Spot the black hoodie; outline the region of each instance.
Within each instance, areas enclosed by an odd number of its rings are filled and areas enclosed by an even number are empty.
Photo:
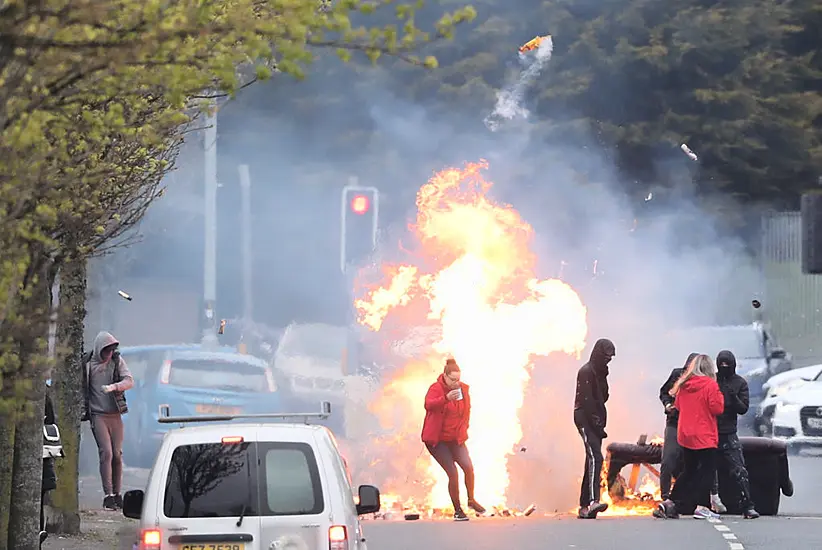
[[[607,377],[609,373],[608,364],[615,353],[615,346],[609,339],[599,339],[594,346],[588,362],[579,369],[577,377],[574,411],[575,420],[578,424],[584,422],[590,427],[603,433],[607,423],[607,411],[605,405],[609,397],[609,389]]]
[[[691,353],[682,368],[673,368],[666,382],[660,387],[659,398],[665,408],[669,404],[673,407],[674,402],[674,398],[668,392],[685,371],[690,363],[699,353]],[[679,411],[675,408],[672,408],[666,416],[666,425],[675,427],[678,425]]]
[[[735,372],[736,366],[736,360],[732,351],[724,350],[717,355],[716,362],[718,372],[717,381],[725,400],[724,412],[717,418],[719,434],[736,434],[738,427],[738,416],[747,413],[749,406],[749,390],[747,381]]]

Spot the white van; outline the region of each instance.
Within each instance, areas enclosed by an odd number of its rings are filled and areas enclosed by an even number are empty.
[[[355,500],[350,475],[332,433],[326,427],[309,424],[309,418],[328,418],[331,404],[324,402],[320,413],[171,417],[167,405],[160,408],[160,423],[184,425],[167,432],[150,473],[145,491],[134,490],[124,493],[124,516],[140,520],[138,549],[146,550],[368,550],[358,516],[380,511],[379,489],[369,485],[360,486]],[[269,422],[264,420],[302,418],[304,424]],[[198,426],[185,426],[191,423],[206,423]]]

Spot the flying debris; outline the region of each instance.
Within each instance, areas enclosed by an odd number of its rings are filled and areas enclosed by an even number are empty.
[[[544,36],[539,36],[535,37],[519,47],[519,52],[522,53],[528,52],[537,49],[545,39],[551,39],[551,35],[546,35]]]
[[[118,293],[121,297],[129,301],[132,301],[132,297],[128,294],[122,290],[119,290]]]
[[[680,147],[683,152],[693,161],[697,161],[698,157],[687,145],[683,143]]]

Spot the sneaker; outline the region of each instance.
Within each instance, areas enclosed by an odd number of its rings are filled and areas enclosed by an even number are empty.
[[[663,501],[659,503],[657,509],[665,518],[670,519],[677,519],[680,517],[675,505],[672,501],[668,499]]]
[[[720,516],[714,512],[707,508],[703,506],[698,506],[695,510],[693,515],[694,519],[718,519]]]
[[[123,506],[123,499],[122,495],[118,494],[114,494],[114,502],[117,509],[122,510]]]
[[[718,514],[723,514],[727,513],[727,508],[721,500],[719,494],[711,494],[710,498],[711,510]]]
[[[577,514],[578,519],[589,519],[591,518],[588,512],[588,508],[586,507],[580,506],[578,510],[578,516]]]
[[[659,506],[653,510],[652,515],[654,518],[663,519],[667,519],[667,517],[663,511],[661,510]]]
[[[469,508],[470,508],[476,512],[477,514],[482,515],[486,513],[486,509],[482,506],[476,501],[472,499],[469,499],[467,503]]]
[[[609,504],[596,501],[592,501],[588,508],[588,515],[592,518],[596,518],[598,514],[607,510]]]
[[[457,522],[465,521],[469,521],[469,519],[467,515],[461,510],[457,510],[454,514],[454,521],[459,521]]]
[[[103,508],[107,510],[117,510],[116,500],[114,495],[106,495],[103,500]]]
[[[744,512],[743,517],[746,519],[756,519],[760,517],[760,514],[753,508],[749,508]]]

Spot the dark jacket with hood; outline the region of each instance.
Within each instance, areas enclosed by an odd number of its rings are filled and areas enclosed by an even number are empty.
[[[723,350],[716,357],[717,373],[717,381],[725,401],[724,411],[717,417],[718,431],[720,435],[736,434],[738,427],[738,416],[746,414],[749,408],[749,390],[747,381],[741,376],[736,373],[736,360],[734,355],[731,351]]]
[[[579,369],[577,377],[574,410],[574,419],[577,424],[583,424],[600,432],[604,438],[607,422],[607,413],[606,406],[609,396],[609,387],[607,377],[609,373],[608,364],[615,353],[615,346],[609,339],[600,339],[595,343],[588,362]]]
[[[660,387],[659,398],[661,402],[666,409],[666,425],[676,427],[678,424],[679,412],[674,406],[674,398],[669,393],[673,386],[685,371],[690,363],[698,354],[691,352],[682,368],[673,368],[666,382]],[[670,405],[671,409],[667,409],[668,405]]]

